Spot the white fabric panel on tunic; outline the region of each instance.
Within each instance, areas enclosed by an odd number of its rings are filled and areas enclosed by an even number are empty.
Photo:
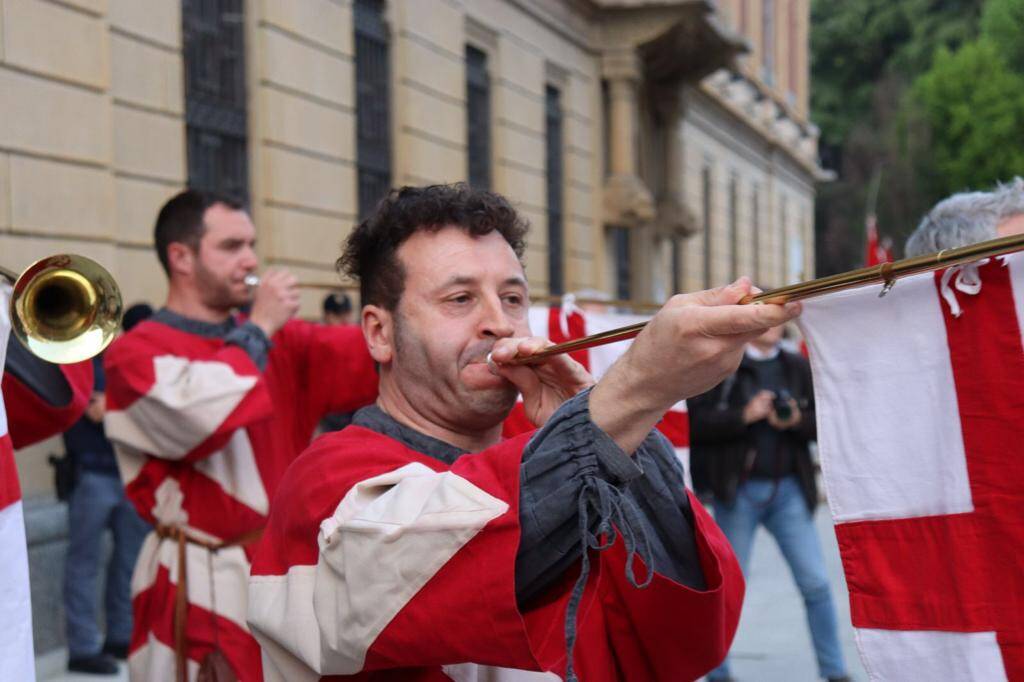
[[[105,418],[106,433],[110,439],[120,441],[138,450],[167,459],[180,459],[209,437],[241,402],[257,381],[258,377],[238,375],[227,363],[215,361],[191,361],[187,358],[167,355],[154,358],[155,381],[149,391],[124,409],[108,412]]]
[[[261,629],[277,642],[275,659],[289,670],[277,669],[280,679],[304,679],[303,666],[325,674],[354,674],[362,669],[367,651],[397,613],[464,546],[489,522],[507,511],[509,504],[488,494],[469,481],[449,471],[436,472],[420,463],[411,463],[382,475],[373,477],[350,488],[332,516],[322,521],[318,540],[320,549],[318,566],[293,566],[285,576],[254,576],[249,581],[250,624],[262,645]]]
[[[251,442],[245,429],[241,428],[235,431],[225,448],[197,462],[193,468],[217,482],[227,494],[262,515],[267,515],[269,508],[269,501],[257,465]]]

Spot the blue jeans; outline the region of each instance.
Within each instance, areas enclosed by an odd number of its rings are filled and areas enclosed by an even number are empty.
[[[838,636],[836,615],[821,548],[813,521],[796,476],[788,476],[779,481],[777,491],[772,480],[752,479],[741,485],[735,503],[730,506],[714,501],[714,518],[730,542],[745,576],[748,572],[749,561],[756,529],[760,523],[772,534],[791,570],[804,601],[810,631],[821,676],[827,678],[845,676],[845,666]],[[712,680],[729,676],[729,664],[727,659],[707,676]]]
[[[109,527],[113,534],[113,551],[108,565],[105,591],[106,641],[126,645],[130,640],[132,628],[130,582],[136,559],[143,541],[149,529],[126,498],[122,484],[116,473],[111,474],[82,470],[69,500],[69,539],[64,578],[64,601],[66,616],[66,631],[70,657],[85,657],[99,653],[103,642],[97,622],[97,582],[102,556],[104,531]]]

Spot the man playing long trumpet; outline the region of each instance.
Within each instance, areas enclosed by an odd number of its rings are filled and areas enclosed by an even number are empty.
[[[545,680],[674,680],[695,679],[723,659],[736,628],[744,589],[741,573],[724,537],[688,490],[671,446],[653,427],[671,406],[716,384],[737,367],[747,340],[798,315],[799,305],[735,306],[752,288],[746,279],[720,289],[675,297],[657,314],[628,351],[597,384],[569,355],[555,355],[534,366],[510,366],[512,358],[533,355],[548,343],[530,335],[527,320],[529,297],[522,261],[526,225],[499,195],[455,185],[396,190],[352,233],[340,265],[361,287],[363,333],[381,372],[377,404],[360,410],[347,430],[321,438],[289,468],[278,493],[250,578],[249,624],[263,648],[266,680],[305,681],[330,675],[411,680]],[[501,426],[521,391],[527,415],[540,430],[502,441]]]
[[[106,433],[114,444],[127,493],[142,516],[154,526],[141,551],[132,582],[134,624],[128,665],[133,680],[195,679],[201,666],[230,670],[241,680],[261,680],[259,650],[245,624],[248,551],[265,524],[269,503],[288,464],[307,445],[318,422],[327,413],[354,410],[374,400],[377,374],[357,327],[328,327],[292,320],[299,307],[295,278],[281,270],[267,273],[253,293],[244,280],[257,268],[254,225],[238,203],[197,191],[186,191],[166,202],[154,228],[157,254],[169,278],[166,306],[113,344],[106,355],[107,387]],[[234,316],[234,309],[251,302],[251,314],[243,323]]]

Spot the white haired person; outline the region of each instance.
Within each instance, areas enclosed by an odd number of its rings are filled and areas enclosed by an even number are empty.
[[[922,255],[1011,235],[1024,234],[1024,178],[1016,177],[1007,184],[998,184],[992,191],[957,193],[939,202],[925,216],[906,242],[905,255],[911,257]]]

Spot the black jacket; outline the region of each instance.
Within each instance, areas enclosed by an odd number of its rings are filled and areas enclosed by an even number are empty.
[[[743,420],[743,410],[757,389],[752,362],[745,355],[737,373],[706,393],[688,400],[691,435],[691,460],[694,483],[698,492],[710,490],[718,501],[730,504],[734,503],[740,483],[745,480],[748,455],[755,445]],[[795,428],[783,432],[780,447],[789,449],[794,456],[797,477],[809,509],[813,511],[818,501],[815,473],[808,445],[817,436],[811,375],[808,363],[802,356],[782,350],[780,356],[785,381],[802,414],[802,419]]]

